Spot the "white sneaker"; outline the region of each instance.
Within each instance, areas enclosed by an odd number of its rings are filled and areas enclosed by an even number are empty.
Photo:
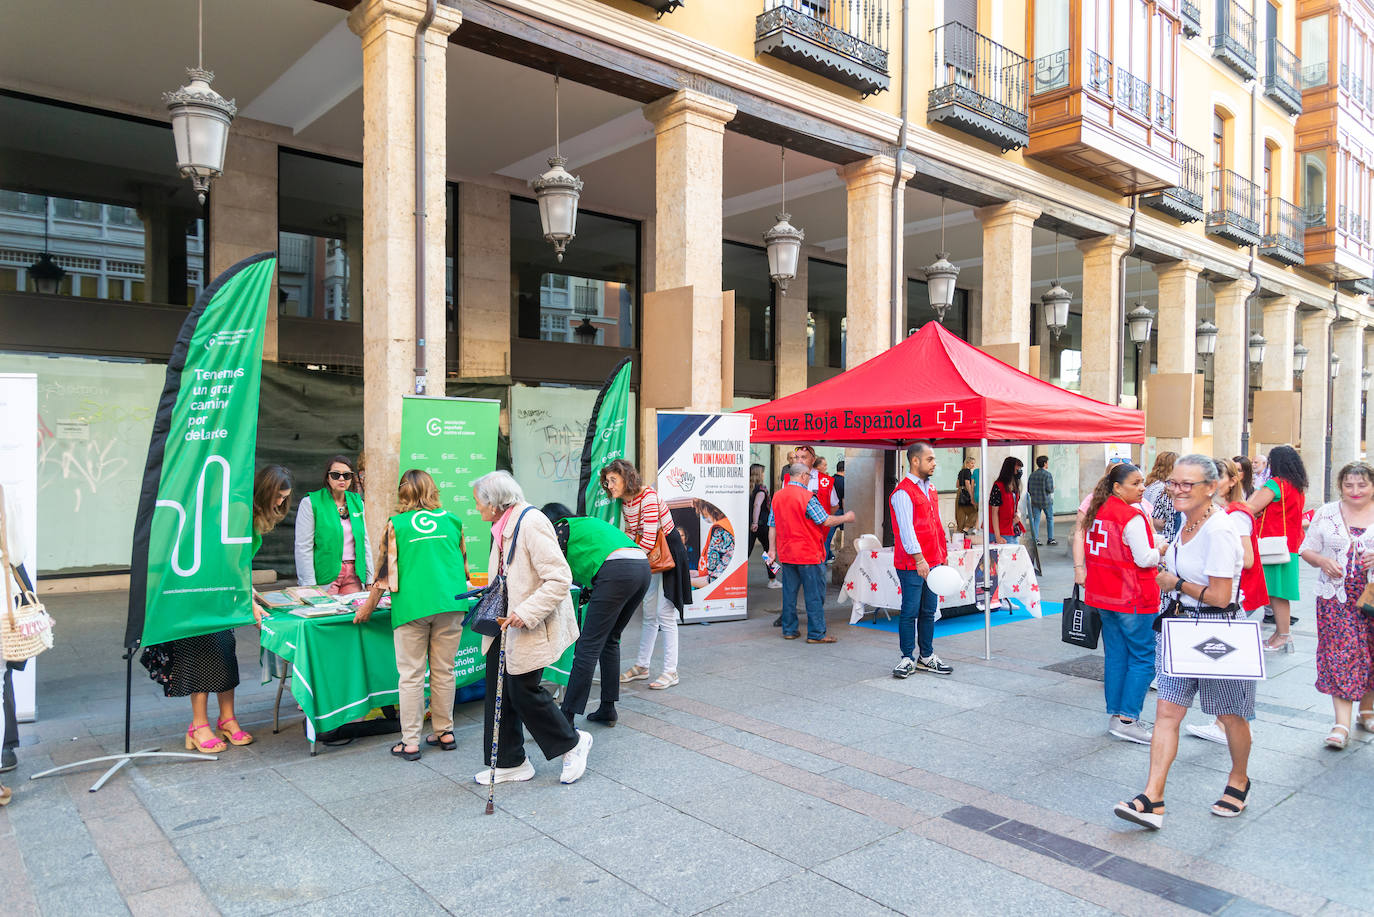
[[[910,676],[916,669],[915,663],[910,657],[903,656],[899,662],[894,668],[891,673],[893,678],[904,679]]]
[[[782,587],[781,583],[777,579],[773,579],[768,582],[767,588],[772,589],[781,589]]]
[[[1215,721],[1204,726],[1199,726],[1192,724],[1184,724],[1187,732],[1196,737],[1222,745],[1228,744],[1224,730]]]
[[[1109,730],[1111,735],[1126,741],[1149,746],[1152,738],[1152,730],[1138,719],[1128,724],[1122,722],[1120,718],[1113,716]]]
[[[586,769],[588,755],[593,742],[592,734],[578,729],[579,741],[575,748],[564,754],[562,771],[560,782],[564,784],[572,784],[582,777]]]
[[[495,770],[495,783],[528,781],[535,776],[535,768],[528,758],[518,766],[503,768],[498,766]],[[486,786],[491,784],[491,768],[480,770],[474,777],[476,783]]]

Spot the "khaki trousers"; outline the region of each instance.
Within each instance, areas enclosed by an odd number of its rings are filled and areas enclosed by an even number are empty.
[[[436,736],[452,730],[455,687],[454,664],[462,633],[460,612],[455,611],[428,616],[396,627],[393,633],[396,661],[399,677],[399,709],[403,742],[408,746],[419,746],[424,716],[424,685],[427,666],[430,674],[430,705],[432,726]]]

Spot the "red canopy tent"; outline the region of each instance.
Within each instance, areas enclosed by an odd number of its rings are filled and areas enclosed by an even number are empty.
[[[1099,402],[1028,375],[961,340],[937,322],[929,322],[904,341],[872,359],[801,392],[741,411],[751,416],[751,441],[763,443],[818,443],[875,448],[898,448],[917,440],[927,440],[944,447],[981,446],[980,466],[987,468],[987,445],[1071,443],[1145,443],[1144,413]],[[988,569],[989,536],[986,500],[979,499],[984,538],[984,569]],[[990,658],[990,603],[985,600],[985,655]]]
[[[765,443],[819,442],[866,447],[898,447],[916,440],[930,440],[942,446],[1117,442],[1144,443],[1145,435],[1144,413],[1099,402],[1023,373],[954,336],[938,322],[929,322],[905,341],[856,367],[798,393],[741,411],[751,416],[751,441]]]

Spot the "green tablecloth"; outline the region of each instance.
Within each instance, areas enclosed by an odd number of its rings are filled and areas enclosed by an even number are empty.
[[[398,680],[389,610],[379,608],[366,624],[354,625],[351,613],[304,619],[281,611],[264,620],[260,639],[263,647],[286,660],[291,665],[291,691],[318,734],[365,716],[371,708],[398,703]],[[455,660],[455,682],[460,687],[485,679],[480,634],[464,632]],[[566,686],[575,647],[569,647],[557,663],[544,669],[544,681]]]

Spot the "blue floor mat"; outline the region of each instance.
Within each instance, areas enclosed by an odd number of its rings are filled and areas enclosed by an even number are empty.
[[[947,619],[943,618],[935,622],[935,636],[949,636],[982,630],[984,625],[984,618],[982,613]],[[994,612],[990,619],[993,626],[1034,619],[1026,607],[1014,599],[1010,599],[1015,609],[1009,613],[1005,610]],[[853,625],[892,633],[896,633],[898,628],[898,615],[894,612],[888,621],[878,617],[869,616],[857,624]],[[1062,612],[1062,602],[1041,601],[1042,616],[1056,615]]]

